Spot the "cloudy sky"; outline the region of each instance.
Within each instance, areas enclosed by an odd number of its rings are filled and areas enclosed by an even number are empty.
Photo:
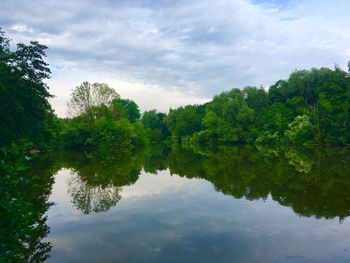
[[[63,116],[67,113],[66,104],[72,89],[85,80],[93,82],[104,82],[115,88],[122,97],[134,99],[140,106],[142,111],[155,108],[166,112],[169,107],[204,102],[220,92],[231,88],[252,85],[267,87],[279,79],[287,77],[292,70],[326,66],[332,68],[336,64],[345,69],[350,56],[350,0],[205,0],[201,1],[193,0],[76,0],[72,1],[34,0],[29,1],[9,0],[1,0],[0,17],[0,25],[14,43],[36,40],[49,47],[47,60],[52,70],[52,77],[48,82],[52,94],[56,96],[51,102],[58,115]]]

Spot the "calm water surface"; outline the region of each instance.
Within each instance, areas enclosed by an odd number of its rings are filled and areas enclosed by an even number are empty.
[[[47,262],[350,262],[350,158],[349,150],[342,149],[316,150],[305,152],[295,150],[281,151],[248,147],[229,147],[214,151],[196,151],[170,150],[158,148],[142,151],[124,159],[97,158],[80,153],[63,153],[52,156],[42,156],[33,164],[34,170],[53,174],[54,180],[49,201],[54,203],[48,210],[46,223],[49,233],[42,241],[53,244]]]

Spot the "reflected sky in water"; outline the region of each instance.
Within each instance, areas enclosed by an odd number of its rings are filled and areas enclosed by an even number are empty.
[[[50,232],[47,238],[53,245],[48,262],[350,262],[350,221],[347,217],[342,222],[337,218],[328,219],[302,216],[296,214],[290,206],[283,206],[268,194],[267,198],[248,200],[244,197],[236,198],[218,191],[209,180],[199,178],[190,178],[170,173],[169,169],[159,171],[155,174],[148,173],[143,170],[134,183],[119,186],[107,183],[103,186],[96,184],[92,188],[82,180],[76,170],[64,168],[57,172],[50,200],[55,203],[47,213]],[[92,195],[85,195],[88,191]]]

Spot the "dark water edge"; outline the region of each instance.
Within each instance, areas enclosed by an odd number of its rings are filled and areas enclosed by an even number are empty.
[[[346,148],[280,149],[258,148],[247,146],[229,146],[213,150],[203,149],[188,150],[157,147],[142,149],[129,156],[96,156],[92,153],[74,152],[53,152],[36,156],[31,162],[30,170],[26,172],[28,177],[36,176],[36,188],[30,188],[25,205],[32,204],[39,212],[27,223],[32,225],[26,234],[31,236],[32,243],[23,246],[26,250],[17,251],[12,258],[35,259],[34,255],[40,255],[36,261],[61,262],[235,262],[350,262],[350,225],[347,219],[350,213],[350,150]],[[18,228],[14,231],[20,232],[24,228]]]

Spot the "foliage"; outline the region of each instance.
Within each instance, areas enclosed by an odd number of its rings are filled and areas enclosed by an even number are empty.
[[[74,89],[71,95],[71,98],[68,104],[69,109],[70,113],[74,116],[86,114],[91,120],[97,117],[94,113],[93,108],[98,107],[102,105],[109,106],[111,105],[113,100],[120,97],[115,91],[115,90],[110,87],[104,83],[95,83],[91,84],[86,81],[79,86]]]
[[[50,70],[47,63],[44,61],[46,46],[33,41],[28,45],[20,43],[13,52],[10,48],[10,42],[5,36],[0,27],[0,124],[0,132],[1,136],[0,141],[0,146],[8,146],[13,143],[30,142],[34,148],[44,148],[49,146],[52,142],[55,126],[54,116],[50,105],[48,99],[52,97],[48,91],[48,87],[44,82],[50,75]]]
[[[117,99],[113,100],[113,111],[115,115],[115,117],[120,118],[127,118],[130,122],[134,123],[138,120],[139,120],[141,116],[140,111],[138,106],[133,100],[127,99],[120,99],[116,100]]]
[[[250,131],[250,124],[252,123],[254,115],[254,110],[250,108],[245,100],[243,91],[238,89],[233,89],[228,92],[224,92],[217,96],[208,104],[205,116],[203,120],[204,126],[208,132],[218,139],[219,142],[230,143],[240,143],[248,141],[248,135]]]
[[[170,109],[169,113],[164,120],[172,137],[174,142],[180,142],[182,137],[189,136],[193,135],[196,132],[200,131],[202,128],[202,119],[204,115],[205,111],[205,106],[201,105],[189,105],[184,107],[180,107],[176,109]]]
[[[312,143],[313,135],[314,128],[310,120],[309,116],[305,115],[300,116],[299,114],[288,126],[288,130],[285,133],[286,138],[288,142],[294,144],[301,145],[305,143]]]
[[[91,84],[85,82],[73,91],[72,97],[70,105],[79,115],[73,118],[65,120],[61,135],[64,141],[65,147],[72,149],[94,149],[101,154],[111,154],[109,153],[124,154],[129,153],[134,147],[146,144],[148,140],[144,126],[138,119],[140,118],[140,113],[137,105],[134,101],[121,99],[114,89],[104,84],[95,83]]]
[[[197,109],[205,109],[196,115],[193,106],[181,107],[175,110],[171,109],[166,119],[167,126],[176,142],[184,142],[191,144],[228,144],[255,143],[261,145],[292,144],[296,145],[313,144],[319,145],[332,144],[341,144],[345,145],[350,143],[350,93],[350,74],[336,67],[334,70],[326,68],[296,71],[291,74],[287,80],[279,80],[266,91],[262,88],[252,87],[247,87],[242,90],[238,89],[233,89],[215,96],[212,101],[204,105],[197,105]]]
[[[152,111],[147,111],[143,113],[142,118],[141,120],[146,130],[147,134],[149,138],[152,143],[158,143],[165,142],[167,138],[170,134],[168,129],[165,123],[165,120],[166,114],[162,113],[159,113],[155,110],[150,110]]]

